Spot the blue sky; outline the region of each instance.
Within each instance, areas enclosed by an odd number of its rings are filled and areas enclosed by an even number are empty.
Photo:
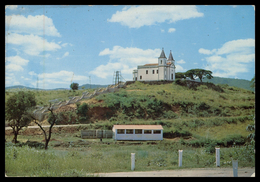
[[[91,84],[112,84],[114,71],[120,71],[125,80],[132,80],[132,71],[139,65],[150,63],[157,63],[162,47],[168,57],[171,49],[176,66],[176,72],[184,72],[190,69],[199,68],[211,70],[214,76],[251,80],[255,73],[255,9],[252,5],[222,6],[213,5],[209,6],[200,5],[196,6],[119,6],[105,5],[89,6],[85,5],[63,6],[55,5],[49,6],[13,5],[5,7],[5,86],[22,85],[36,88],[38,78],[38,87],[46,89],[59,88],[68,88],[72,80],[80,85],[88,83],[91,75]]]

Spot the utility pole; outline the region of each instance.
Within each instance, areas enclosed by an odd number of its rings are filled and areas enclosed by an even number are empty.
[[[37,77],[37,92],[38,90],[38,75]]]
[[[91,90],[91,76],[89,76],[89,80],[90,88]]]

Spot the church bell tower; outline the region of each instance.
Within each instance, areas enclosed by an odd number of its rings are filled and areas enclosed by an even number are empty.
[[[165,80],[166,78],[166,65],[167,59],[164,52],[164,50],[162,47],[162,51],[159,58],[158,59],[158,80]]]

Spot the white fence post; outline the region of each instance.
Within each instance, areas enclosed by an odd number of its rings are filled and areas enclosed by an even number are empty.
[[[220,148],[215,148],[216,150],[216,166],[219,167],[220,167]]]
[[[234,160],[232,159],[233,173],[233,177],[238,177],[238,160]]]
[[[131,153],[131,170],[133,171],[135,168],[135,153]]]
[[[182,165],[182,156],[183,150],[179,150],[179,167],[183,166]]]

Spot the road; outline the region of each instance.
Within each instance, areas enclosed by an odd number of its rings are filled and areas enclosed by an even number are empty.
[[[195,168],[193,169],[182,169],[170,170],[150,171],[143,171],[123,172],[102,173],[95,173],[95,175],[99,175],[101,177],[233,177],[233,168]],[[255,173],[255,168],[246,167],[244,168],[238,168],[238,177],[251,177],[251,175]]]

